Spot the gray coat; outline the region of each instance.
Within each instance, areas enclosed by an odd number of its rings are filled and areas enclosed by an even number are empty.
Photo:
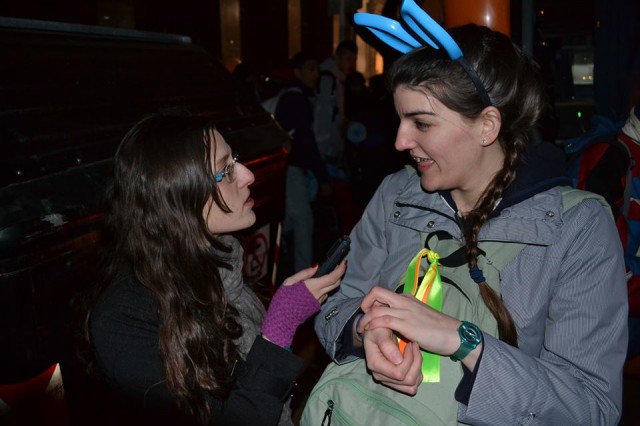
[[[527,245],[502,271],[500,278],[502,297],[517,326],[519,348],[512,347],[489,335],[485,336],[484,349],[468,404],[459,404],[458,421],[480,425],[526,425],[616,424],[620,416],[622,400],[622,372],[627,342],[627,302],[624,264],[618,235],[610,215],[597,199],[588,199],[564,213],[560,189],[556,187],[541,192],[502,211],[485,225],[479,235],[479,241],[487,240],[523,243]],[[358,309],[363,296],[375,285],[394,289],[412,256],[423,247],[424,233],[442,230],[462,240],[453,208],[439,195],[423,192],[417,174],[402,170],[385,178],[351,235],[352,247],[348,258],[349,266],[340,288],[323,306],[315,324],[317,333],[328,354],[338,363],[353,361],[355,356],[341,353],[341,336],[346,323]]]

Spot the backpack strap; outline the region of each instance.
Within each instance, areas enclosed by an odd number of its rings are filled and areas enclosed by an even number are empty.
[[[517,257],[528,244],[512,242],[508,243],[496,241],[480,241],[478,245],[480,252],[478,258],[478,265],[485,275],[488,283],[496,292],[500,293],[500,276],[503,270],[511,261]],[[439,252],[440,256],[440,263],[445,269],[463,267],[464,271],[459,278],[470,279],[466,266],[466,253],[463,246],[457,246],[452,236],[445,232],[432,232],[423,234],[424,247]],[[568,186],[560,188],[563,200],[562,212],[566,212],[586,199],[596,199],[612,215],[610,206],[604,198],[596,194]]]
[[[601,196],[597,194],[587,191],[585,191],[568,186],[564,186],[560,188],[562,196],[563,206],[563,213],[565,213],[583,201],[587,199],[594,199],[598,200],[603,207],[607,210],[612,218],[613,216],[609,203]]]

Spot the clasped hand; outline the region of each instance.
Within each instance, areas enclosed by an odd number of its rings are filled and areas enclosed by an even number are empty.
[[[396,293],[376,286],[366,295],[361,304],[361,309],[365,314],[358,327],[358,332],[363,333],[363,341],[367,365],[375,379],[387,386],[410,395],[415,395],[422,380],[421,366],[422,362],[421,348],[430,352],[442,355],[450,355],[456,351],[460,344],[457,331],[461,321],[434,310],[410,295]],[[409,343],[402,354],[399,350],[396,335],[402,335]]]

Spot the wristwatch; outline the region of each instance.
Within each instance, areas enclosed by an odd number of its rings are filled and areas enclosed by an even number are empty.
[[[484,340],[481,330],[475,325],[464,320],[458,329],[461,344],[457,351],[449,357],[454,361],[459,361],[463,359]]]

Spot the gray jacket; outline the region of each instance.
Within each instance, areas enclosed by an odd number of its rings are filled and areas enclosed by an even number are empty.
[[[485,225],[479,235],[479,241],[499,241],[523,243],[527,245],[502,271],[500,282],[502,297],[517,326],[519,348],[512,347],[489,335],[485,336],[484,349],[468,404],[459,404],[458,419],[464,423],[480,425],[526,425],[616,424],[620,416],[622,400],[622,372],[627,342],[627,302],[624,266],[621,247],[614,224],[609,214],[596,199],[588,199],[564,213],[561,191],[556,187],[541,192],[503,210]],[[329,356],[339,363],[350,362],[356,358],[340,351],[344,326],[358,309],[363,296],[375,285],[394,289],[412,256],[423,247],[424,233],[443,230],[462,241],[461,232],[452,207],[438,194],[423,192],[417,174],[401,170],[383,181],[351,235],[352,245],[348,258],[349,266],[338,292],[329,298],[316,318],[316,331]]]

